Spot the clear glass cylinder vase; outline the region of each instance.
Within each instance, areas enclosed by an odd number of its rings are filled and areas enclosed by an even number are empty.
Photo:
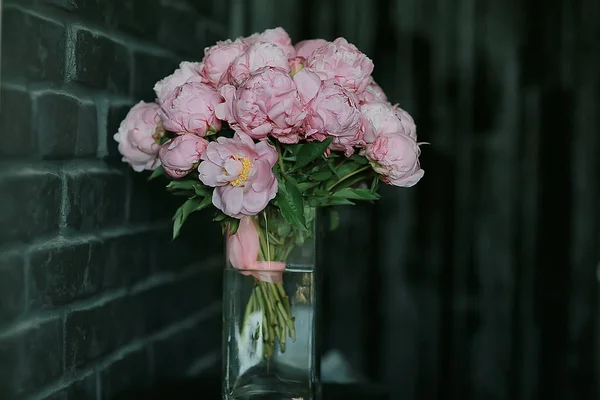
[[[223,386],[222,391],[224,400],[290,400],[294,399],[315,400],[320,398],[319,370],[316,327],[317,323],[318,275],[315,268],[316,260],[315,237],[317,232],[316,209],[305,209],[306,230],[292,229],[276,207],[269,207],[255,217],[243,217],[234,235],[226,231],[226,265],[224,279],[223,310]]]

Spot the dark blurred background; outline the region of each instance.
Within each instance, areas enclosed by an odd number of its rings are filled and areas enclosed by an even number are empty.
[[[391,99],[414,116],[423,150],[424,179],[413,189],[386,189],[380,203],[341,209],[341,228],[329,237],[325,257],[324,352],[339,351],[356,373],[387,388],[393,400],[432,399],[564,400],[600,398],[600,329],[598,288],[600,205],[599,133],[600,123],[600,4],[599,0],[420,0],[4,0],[2,7],[2,54],[0,121],[0,301],[0,399],[109,399],[125,390],[151,387],[167,380],[219,374],[220,354],[222,244],[219,231],[206,214],[195,216],[178,241],[170,243],[170,217],[176,205],[159,183],[150,183],[121,164],[112,137],[129,108],[139,100],[153,101],[153,82],[171,73],[180,60],[200,60],[204,48],[219,40],[283,25],[293,39],[346,37],[375,61],[374,77]]]

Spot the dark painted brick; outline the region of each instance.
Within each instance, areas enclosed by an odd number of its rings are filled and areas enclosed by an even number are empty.
[[[146,178],[150,175],[146,172],[136,172],[130,169],[126,172],[129,176],[132,187],[131,188],[130,219],[134,222],[147,222],[161,220],[167,220],[171,218],[180,203],[181,199],[167,192],[165,188],[168,182],[164,179],[157,179],[150,181]]]
[[[35,140],[31,125],[32,111],[32,102],[29,93],[4,87],[0,87],[0,131],[11,137],[11,140],[5,140],[0,148],[0,156],[29,156],[35,154],[36,150]]]
[[[0,221],[0,226],[11,228],[0,230],[0,243],[9,240],[26,240],[38,235],[54,232],[58,229],[58,225],[61,199],[61,179],[57,174],[40,170],[13,166],[4,168],[0,172]]]
[[[106,139],[107,141],[106,146],[108,154],[108,158],[116,160],[120,162],[122,157],[118,150],[118,143],[113,139],[114,134],[118,132],[120,124],[125,118],[127,114],[133,105],[121,106],[111,106],[109,109],[107,119],[107,132]]]
[[[20,10],[4,8],[2,18],[2,73],[10,76],[21,77],[36,80],[45,80],[58,81],[63,80],[65,59],[65,29],[62,25],[27,14]]]
[[[97,386],[97,380],[95,374],[91,374],[86,377],[72,383],[67,387],[54,394],[45,400],[87,400],[96,398]]]
[[[155,101],[155,94],[153,89],[156,82],[173,73],[174,70],[178,68],[180,61],[165,57],[160,57],[143,53],[134,53],[134,66],[135,64],[133,96],[146,101]]]
[[[73,312],[68,315],[66,322],[66,345],[65,354],[67,368],[77,368],[85,366],[94,360],[115,350],[128,343],[135,338],[143,335],[145,331],[145,310],[151,312],[138,296],[128,296],[107,303],[95,308]]]
[[[0,377],[0,394],[6,394],[4,398],[10,399],[15,398],[20,398],[51,382],[63,373],[63,325],[61,320],[53,320],[41,324],[28,330],[20,335],[0,341]]]
[[[104,287],[117,287],[125,285],[129,285],[148,275],[154,268],[155,256],[157,249],[154,245],[154,239],[156,232],[153,231],[145,233],[137,233],[113,237],[104,239],[104,252],[105,256],[104,277]]]
[[[119,171],[100,171],[91,169],[87,171],[85,170],[73,172],[67,175],[67,187],[68,195],[71,201],[67,216],[67,226],[79,230],[88,230],[97,228],[113,226],[124,221],[126,197],[126,187],[125,178]]]
[[[222,255],[224,250],[224,244],[220,226],[212,221],[213,212],[211,211],[193,213],[186,221],[177,239],[171,241],[172,233],[172,228],[166,230],[157,235],[157,246],[160,246],[161,251],[159,251],[156,258],[157,264],[157,268],[163,270],[169,270],[178,269],[209,258]],[[202,227],[200,234],[198,231],[199,227]],[[172,211],[176,208],[170,208]]]
[[[150,7],[147,0],[41,0],[47,3],[51,3],[57,5],[73,12],[83,17],[88,20],[95,22],[104,26],[126,32],[141,38],[152,39],[156,38],[156,27],[160,19],[162,10],[158,2],[154,2]]]
[[[25,301],[24,297],[25,293],[24,270],[25,268],[23,255],[19,252],[15,251],[9,252],[0,250],[0,325],[9,322],[23,313]]]
[[[106,89],[116,93],[128,94],[129,90],[130,74],[130,58],[128,50],[119,44],[112,41],[105,37],[97,35],[85,30],[79,30],[76,34],[76,44],[75,48],[76,62],[73,78],[75,81],[83,84],[91,88]]]
[[[50,246],[45,246],[32,250],[30,257],[31,284],[29,306],[45,307],[63,304],[95,294],[102,288],[103,280],[105,254],[100,242],[93,240],[75,244],[62,240],[58,240]]]
[[[196,26],[202,24],[201,17],[193,8],[181,9],[173,7],[166,7],[163,12],[163,17],[161,18],[158,38],[160,43],[164,46],[174,51],[188,55],[193,60],[202,60],[204,53],[204,48],[203,43],[199,42],[196,32],[201,30]]]
[[[202,1],[186,0],[183,1],[188,4],[192,7],[196,9],[198,13],[207,19],[214,22],[221,23],[227,23],[229,18],[229,12],[231,8],[231,0],[204,0]],[[224,40],[228,38],[224,37],[219,40]]]
[[[205,307],[210,304],[221,299],[222,287],[222,269],[213,269],[213,270],[201,272],[194,276],[188,277],[178,282],[174,282],[151,289],[143,294],[143,300],[149,310],[153,310],[148,315],[147,326],[150,332],[162,329],[167,326],[200,311]]]
[[[131,398],[125,394],[134,390],[144,389],[150,386],[151,382],[150,365],[146,350],[144,349],[128,354],[121,359],[114,362],[104,370],[100,374],[102,390],[102,395],[101,399]]]
[[[222,327],[221,316],[217,315],[206,320],[202,320],[192,327],[167,338],[154,343],[153,347],[155,374],[160,380],[165,377],[172,378],[184,376],[189,367],[196,361],[216,349],[220,349]]]
[[[76,156],[89,156],[96,154],[97,138],[97,121],[95,106],[83,104],[75,98],[60,93],[46,93],[37,98],[37,125],[40,154],[46,158],[63,158]]]
[[[198,27],[202,32],[200,37],[206,45],[206,46],[210,46],[214,45],[217,41],[221,41],[228,38],[227,32],[228,34],[227,29],[220,29],[220,27],[213,24],[202,24]]]

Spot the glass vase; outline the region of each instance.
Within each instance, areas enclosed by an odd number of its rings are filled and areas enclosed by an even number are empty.
[[[227,263],[224,274],[223,315],[223,382],[222,393],[225,400],[248,400],[252,399],[277,400],[315,400],[320,398],[316,326],[318,280],[315,268],[316,209],[305,209],[306,230],[292,229],[276,207],[269,207],[258,215],[242,219],[234,235],[226,234],[226,245]]]

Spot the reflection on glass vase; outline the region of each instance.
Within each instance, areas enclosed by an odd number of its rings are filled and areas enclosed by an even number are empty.
[[[319,399],[318,364],[316,341],[316,303],[318,286],[315,277],[315,256],[316,213],[314,208],[305,209],[307,231],[300,231],[290,226],[275,207],[269,207],[258,215],[241,219],[238,226],[225,233],[227,261],[224,279],[223,310],[224,319],[223,340],[223,399],[314,400]]]

